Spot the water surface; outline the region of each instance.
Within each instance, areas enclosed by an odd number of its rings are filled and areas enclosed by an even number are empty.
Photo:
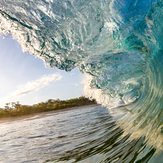
[[[41,163],[48,162],[80,162],[84,163],[117,162],[122,162],[126,163],[131,162],[145,162],[149,161],[151,157],[156,159],[157,157],[152,157],[155,152],[155,148],[149,147],[145,142],[143,137],[133,140],[129,140],[129,135],[122,137],[123,131],[120,127],[117,126],[115,122],[110,115],[108,109],[101,106],[97,105],[95,106],[89,106],[78,109],[56,112],[51,114],[46,112],[44,117],[38,114],[38,115],[15,121],[3,123],[0,124],[0,161],[3,163],[8,163],[12,162],[16,163],[29,162],[37,162]]]

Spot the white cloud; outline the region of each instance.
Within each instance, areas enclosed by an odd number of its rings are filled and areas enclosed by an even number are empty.
[[[57,73],[58,74],[54,74],[46,75],[42,76],[41,78],[34,81],[30,81],[28,82],[24,85],[19,86],[17,90],[13,92],[10,93],[8,97],[4,98],[6,99],[16,97],[25,95],[29,93],[34,92],[50,84],[51,82],[60,80],[62,79],[62,75],[61,75]]]

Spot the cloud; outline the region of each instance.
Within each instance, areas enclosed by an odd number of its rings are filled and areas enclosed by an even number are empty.
[[[19,86],[17,90],[13,92],[10,93],[8,97],[4,98],[6,99],[16,97],[25,95],[29,93],[34,92],[50,84],[51,82],[60,80],[62,79],[62,75],[61,75],[57,73],[58,74],[54,74],[46,75],[42,76],[41,78],[34,81],[30,81],[28,82],[24,85]]]

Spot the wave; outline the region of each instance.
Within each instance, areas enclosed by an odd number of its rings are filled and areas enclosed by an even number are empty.
[[[85,83],[85,94],[91,98],[95,98],[100,104],[107,106],[119,125],[125,130],[124,135],[131,134],[130,138],[135,138],[145,136],[151,146],[156,147],[158,151],[162,150],[163,140],[163,92],[163,73],[162,69],[163,65],[163,10],[163,0],[129,0],[125,1],[115,0],[61,0],[30,0],[26,1],[20,0],[2,0],[0,3],[0,33],[8,34],[11,33],[13,37],[20,43],[24,52],[30,53],[44,60],[47,65],[53,68],[55,67],[62,70],[69,71],[77,66],[82,73],[86,73],[88,77]]]

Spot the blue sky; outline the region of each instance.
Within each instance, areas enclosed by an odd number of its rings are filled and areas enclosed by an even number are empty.
[[[84,76],[77,68],[76,68],[70,72],[66,72],[61,70],[56,69],[52,69],[45,67],[44,62],[30,54],[22,52],[21,46],[19,45],[17,41],[13,40],[11,35],[6,36],[0,36],[0,107],[4,107],[5,103],[10,102],[14,102],[18,101],[22,104],[26,104],[29,105],[50,99],[68,99],[78,97],[82,95],[83,86],[81,82]]]

